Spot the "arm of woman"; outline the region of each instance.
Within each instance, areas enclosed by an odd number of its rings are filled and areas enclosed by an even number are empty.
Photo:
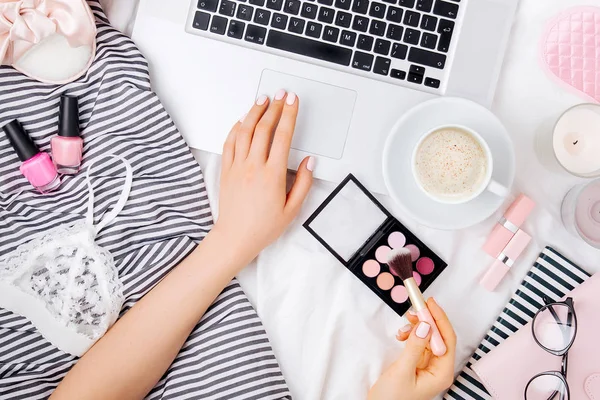
[[[214,228],[193,252],[137,303],[83,356],[66,376],[52,395],[51,400],[72,399],[143,398],[155,385],[172,363],[194,327],[215,299],[232,278],[264,248],[278,237],[296,216],[311,186],[313,161],[308,158],[300,165],[294,186],[286,194],[286,180],[287,164],[299,103],[296,95],[278,91],[272,104],[266,96],[259,97],[250,112],[233,127],[224,145],[220,197],[220,216]]]

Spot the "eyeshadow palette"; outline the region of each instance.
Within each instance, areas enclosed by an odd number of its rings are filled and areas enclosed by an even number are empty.
[[[378,202],[374,197],[351,173],[319,207],[304,224],[305,228],[347,268],[399,315],[403,315],[411,306],[407,292],[400,278],[392,273],[386,263],[391,250],[404,247],[410,250],[413,262],[413,275],[422,292],[425,291],[448,265],[405,227]]]

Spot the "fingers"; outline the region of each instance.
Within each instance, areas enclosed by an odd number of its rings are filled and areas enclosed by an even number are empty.
[[[223,146],[222,161],[222,173],[228,172],[232,165],[235,157],[235,148],[237,132],[241,125],[241,121],[246,117],[244,116],[233,126],[225,141]]]
[[[315,167],[315,158],[311,156],[312,157],[306,157],[299,166],[293,186],[288,194],[285,209],[285,213],[287,214],[290,221],[297,216],[305,199],[308,194],[313,182],[313,171]]]
[[[397,340],[402,342],[408,339],[409,336],[413,329],[413,324],[409,323],[399,329],[397,334],[396,337]]]
[[[410,371],[415,371],[419,365],[429,342],[429,339],[431,335],[431,326],[425,322],[421,322],[412,331],[406,343],[406,346],[400,358],[401,364]]]
[[[273,100],[267,110],[261,118],[256,127],[251,145],[250,153],[250,157],[254,157],[258,160],[262,161],[266,161],[268,155],[272,137],[274,131],[278,125],[281,117],[285,102],[286,94],[285,90],[280,89],[275,95]]]
[[[269,99],[266,95],[260,95],[257,99],[254,105],[244,119],[236,134],[235,153],[234,160],[244,161],[248,156],[256,127],[268,107]]]
[[[454,330],[445,312],[437,303],[433,297],[427,300],[427,305],[434,320],[435,320],[441,335],[449,350],[455,351],[457,338]]]
[[[285,102],[279,123],[274,134],[273,141],[269,157],[269,161],[278,165],[287,166],[290,149],[296,123],[299,106],[299,100],[294,93],[288,93],[286,97]]]

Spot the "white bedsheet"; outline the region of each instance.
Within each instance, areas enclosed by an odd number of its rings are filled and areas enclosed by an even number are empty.
[[[380,200],[407,226],[449,263],[448,269],[425,294],[436,298],[448,312],[459,338],[456,372],[460,370],[543,247],[550,244],[590,272],[600,271],[600,252],[565,231],[560,220],[560,201],[571,187],[581,181],[554,167],[552,171],[541,163],[534,149],[536,133],[548,131],[563,110],[583,100],[557,86],[539,69],[538,54],[540,33],[546,21],[561,10],[576,4],[600,5],[600,0],[522,0],[493,109],[511,132],[517,155],[517,176],[513,194],[524,192],[538,202],[538,207],[524,228],[535,240],[495,293],[488,293],[478,286],[477,279],[492,260],[479,249],[498,216],[470,229],[452,232],[433,230],[416,224],[410,216],[398,210],[389,198],[381,196]],[[240,281],[263,321],[289,385],[296,399],[364,399],[368,388],[401,351],[402,346],[394,340],[395,331],[405,323],[337,261],[302,228],[301,224],[333,189],[336,184],[320,181],[315,185],[298,220],[279,241],[263,252],[255,262],[240,274]],[[130,33],[137,1],[105,0],[104,4],[113,24]],[[219,157],[196,151],[196,155],[204,168],[213,206],[217,212],[218,196]]]

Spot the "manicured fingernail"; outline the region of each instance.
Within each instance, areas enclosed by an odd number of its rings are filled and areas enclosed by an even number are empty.
[[[410,324],[408,324],[400,328],[400,330],[402,333],[406,333],[411,331],[412,329],[412,325]]]
[[[248,114],[247,113],[243,115],[239,120],[239,122],[243,123]]]
[[[410,308],[408,311],[409,314],[415,316],[418,314],[413,310],[415,309],[411,308]]]
[[[261,106],[265,104],[267,102],[268,98],[266,95],[261,95],[257,98],[256,103],[257,105]]]
[[[281,89],[277,91],[274,98],[275,100],[279,100],[283,99],[286,93],[286,91],[282,89]]]
[[[306,167],[309,171],[313,172],[315,167],[316,161],[316,160],[313,156],[309,157]]]
[[[416,333],[417,337],[421,338],[423,339],[427,337],[431,328],[431,327],[428,323],[424,322],[421,322],[417,328]]]
[[[286,104],[291,106],[292,105],[295,103],[296,99],[296,94],[292,92],[288,93],[286,103]]]

